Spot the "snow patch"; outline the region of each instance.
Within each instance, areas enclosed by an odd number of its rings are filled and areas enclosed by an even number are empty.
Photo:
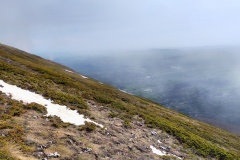
[[[0,80],[0,91],[1,91],[7,95],[11,95],[11,98],[15,100],[22,101],[25,103],[30,103],[34,102],[46,107],[47,111],[47,116],[56,116],[60,117],[63,122],[70,123],[76,125],[84,125],[86,121],[87,122],[91,122],[103,128],[103,125],[97,123],[87,118],[84,118],[84,115],[80,115],[76,110],[72,110],[67,107],[67,106],[56,104],[53,103],[53,101],[45,99],[44,97],[40,95],[30,91],[22,89],[14,85],[11,85],[6,83],[2,80]]]
[[[65,71],[70,73],[74,73],[75,72],[65,69]],[[79,74],[81,77],[87,79],[89,77],[84,76],[80,74]]]
[[[87,79],[89,77],[84,76],[80,74],[79,74],[82,78]]]
[[[161,156],[172,156],[177,158],[178,159],[182,159],[182,158],[170,153],[166,153],[165,151],[162,151],[158,149],[151,145],[150,146],[150,147],[153,153],[158,155]]]
[[[65,69],[65,71],[71,73],[75,73],[69,70]]]
[[[81,77],[87,79],[88,77],[81,75]]]
[[[132,94],[123,90],[120,89],[118,90],[124,93],[132,95]]]
[[[119,89],[119,91],[126,93],[128,93],[126,91]]]
[[[165,151],[162,151],[155,148],[154,146],[150,145],[150,147],[153,153],[161,156],[167,155]]]

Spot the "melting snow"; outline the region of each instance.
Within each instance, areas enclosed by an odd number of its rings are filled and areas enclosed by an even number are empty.
[[[132,95],[133,94],[129,93],[126,91],[119,89],[119,91]]]
[[[170,153],[166,153],[165,151],[162,151],[158,149],[151,145],[150,146],[150,147],[153,153],[158,155],[161,156],[172,156],[177,158],[178,159],[183,159],[175,155]]]
[[[89,78],[88,77],[81,75],[81,77],[87,79],[85,78]]]
[[[16,86],[8,84],[1,80],[0,81],[0,91],[8,95],[11,95],[11,98],[15,100],[22,101],[25,103],[30,103],[34,102],[39,104],[45,106],[47,110],[47,116],[55,116],[53,115],[60,117],[63,122],[66,122],[77,125],[84,125],[85,123],[85,121],[94,123],[99,126],[103,128],[103,125],[97,123],[89,119],[85,118],[84,117],[84,116],[79,114],[76,110],[72,110],[68,108],[65,106],[57,104],[54,104],[53,101],[45,99],[44,97],[40,95],[30,91],[22,89]]]
[[[150,145],[150,147],[152,150],[152,152],[158,155],[162,156],[167,155],[166,152],[156,149],[154,146]]]
[[[70,73],[74,73],[75,72],[65,69],[65,71]],[[84,76],[80,74],[79,74],[81,77],[86,79],[87,78],[89,77]]]
[[[72,71],[65,69],[66,72],[74,73]]]
[[[126,91],[119,89],[121,92],[128,93]]]
[[[82,78],[87,79],[89,77],[84,76],[80,74],[79,74]]]

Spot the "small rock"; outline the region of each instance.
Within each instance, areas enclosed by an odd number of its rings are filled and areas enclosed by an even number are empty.
[[[131,133],[131,138],[134,138],[132,139],[136,138],[136,135],[134,133]]]
[[[89,152],[93,151],[92,150],[91,148],[83,148],[82,151],[86,153]]]
[[[135,145],[136,149],[137,149],[142,152],[149,152],[149,148],[145,145]]]
[[[60,154],[57,152],[55,152],[54,155],[56,158],[60,157]]]
[[[132,150],[132,146],[128,146],[129,150]]]
[[[167,148],[166,146],[166,151],[169,152],[170,152],[171,148],[169,145]]]
[[[61,155],[57,152],[53,152],[55,153],[50,153],[46,155],[51,158],[51,157],[54,158],[59,158],[60,156]]]
[[[38,146],[36,150],[39,151],[43,151],[43,148],[39,147]]]
[[[54,153],[50,153],[46,155],[49,157],[53,157],[54,155]]]
[[[34,115],[33,118],[35,119],[39,118],[38,117]]]
[[[34,155],[33,156],[40,158],[45,154],[42,152],[36,152],[32,154]]]
[[[153,131],[150,133],[155,136],[156,134],[157,136],[157,132]]]
[[[135,123],[139,126],[143,126],[144,125],[140,122],[138,121]]]
[[[166,151],[167,150],[166,147],[162,146],[160,146],[161,149]]]

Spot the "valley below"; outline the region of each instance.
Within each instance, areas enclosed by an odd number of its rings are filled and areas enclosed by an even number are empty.
[[[97,56],[79,55],[80,56],[55,57],[54,60],[68,66],[85,75],[114,86],[125,92],[142,97],[148,98],[161,105],[178,111],[189,116],[214,125],[236,134],[240,134],[240,99],[240,77],[239,73],[240,67],[239,61],[240,57],[238,48],[230,48],[207,47],[203,48],[181,49],[158,49],[143,51],[128,52],[119,54],[101,54]]]

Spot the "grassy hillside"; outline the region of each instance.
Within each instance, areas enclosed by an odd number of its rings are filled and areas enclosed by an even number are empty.
[[[66,67],[8,46],[0,45],[0,79],[10,84],[35,92],[53,100],[56,103],[66,105],[93,119],[96,118],[89,107],[88,102],[93,102],[99,106],[103,106],[108,110],[108,114],[106,118],[118,117],[122,120],[125,128],[130,130],[132,126],[132,122],[136,116],[142,118],[149,131],[154,128],[159,129],[177,139],[191,159],[190,157],[196,155],[200,157],[222,159],[240,159],[240,137],[232,134],[220,129],[204,123],[195,120],[169,109],[165,108],[145,99],[127,94],[122,92],[117,89],[105,84],[103,84],[91,79],[82,78],[79,74],[67,72],[65,69],[72,70]],[[11,100],[2,94],[0,98],[1,102],[0,106],[2,111],[0,115],[0,130],[10,130],[10,134],[0,137],[0,159],[14,159],[14,154],[9,152],[6,145],[10,142],[19,145],[22,152],[27,154],[33,151],[34,147],[26,143],[24,134],[26,129],[13,120],[17,117],[22,115],[30,110],[37,110],[44,113],[44,109],[40,106],[36,107]]]

